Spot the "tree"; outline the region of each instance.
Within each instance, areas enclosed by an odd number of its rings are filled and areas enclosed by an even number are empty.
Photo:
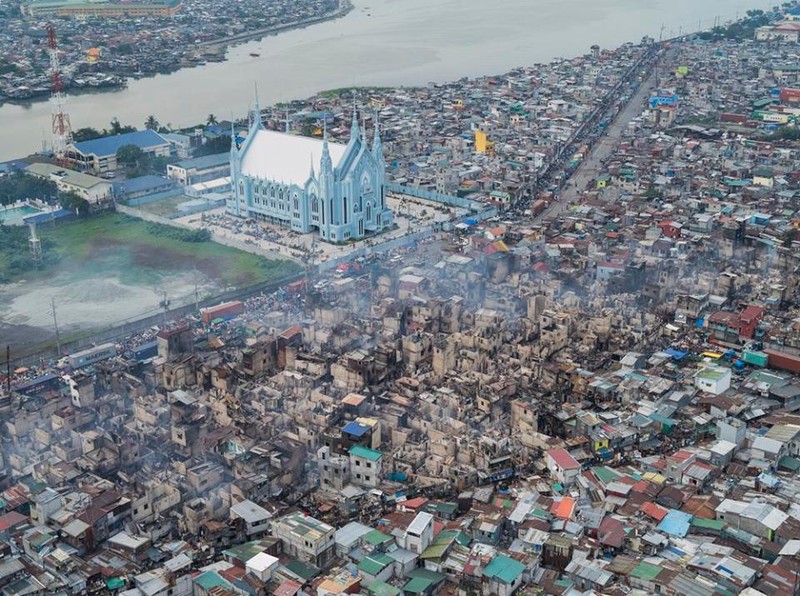
[[[116,155],[118,163],[128,167],[134,167],[140,165],[143,160],[147,157],[140,147],[134,145],[124,145],[118,149]]]
[[[208,126],[212,126],[218,124],[218,120],[216,116],[212,113],[213,114],[209,114],[207,118],[206,123]]]
[[[99,138],[103,136],[102,132],[90,127],[85,127],[74,131],[72,135],[73,141],[77,142],[95,139]]]
[[[204,145],[200,147],[194,152],[194,156],[197,157],[230,151],[231,147],[231,138],[226,135],[221,135],[221,136],[211,139]]]
[[[89,202],[74,192],[65,192],[60,194],[59,199],[60,204],[63,209],[75,212],[78,215],[86,215],[89,211]]]
[[[149,115],[146,120],[144,125],[147,130],[157,130],[159,126],[159,122],[154,115]]]
[[[116,117],[111,120],[110,124],[110,128],[108,131],[104,131],[106,134],[115,135],[127,133],[136,131],[136,128],[130,125],[121,125],[118,119]]]

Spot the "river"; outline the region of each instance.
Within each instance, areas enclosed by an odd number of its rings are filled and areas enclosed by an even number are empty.
[[[369,85],[393,86],[452,80],[465,76],[501,73],[518,66],[586,53],[594,42],[607,49],[648,35],[658,39],[662,32],[667,37],[732,19],[751,8],[769,9],[771,0],[539,0],[353,0],[355,9],[343,18],[236,46],[229,50],[227,61],[130,82],[126,89],[112,92],[70,96],[67,105],[73,129],[84,127],[106,128],[113,117],[141,128],[148,115],[154,114],[162,124],[180,127],[203,121],[211,112],[220,119],[243,115],[251,102],[256,82],[262,105],[305,97],[325,89]],[[0,107],[0,162],[41,150],[50,128],[50,104],[42,101],[22,106],[9,104]]]

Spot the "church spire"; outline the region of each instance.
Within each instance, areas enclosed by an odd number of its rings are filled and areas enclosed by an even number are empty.
[[[253,120],[252,124],[257,128],[262,128],[261,112],[259,100],[257,83],[254,83],[255,93],[255,104],[253,114]]]
[[[359,135],[359,128],[357,112],[356,100],[355,93],[353,95],[353,112],[351,130],[351,141],[358,139]]]
[[[323,129],[323,142],[321,162],[321,175],[324,175],[328,167],[332,167],[332,160],[330,155],[328,143],[327,126],[325,121]]]
[[[382,144],[380,135],[379,114],[377,110],[376,110],[374,118],[374,136],[372,149],[375,156],[382,156]]]
[[[310,153],[310,171],[309,178],[311,179],[315,178],[315,173],[313,157],[313,153]]]

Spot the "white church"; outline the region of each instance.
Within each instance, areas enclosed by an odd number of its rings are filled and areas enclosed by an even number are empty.
[[[350,141],[346,144],[329,142],[326,131],[322,139],[313,138],[265,129],[261,121],[259,109],[257,105],[246,139],[238,147],[235,137],[232,143],[230,161],[233,196],[227,207],[230,213],[241,217],[261,219],[284,226],[301,233],[317,232],[322,240],[336,243],[365,237],[393,226],[393,213],[386,207],[385,164],[377,121],[371,148],[368,143],[365,130],[360,127],[354,110]]]

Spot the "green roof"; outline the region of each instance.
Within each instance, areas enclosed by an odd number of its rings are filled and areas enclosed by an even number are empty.
[[[657,577],[661,571],[661,567],[647,562],[641,562],[630,572],[630,576],[646,581],[650,581]]]
[[[213,587],[221,587],[227,590],[232,590],[233,586],[223,578],[215,571],[207,571],[194,579],[195,583],[206,591],[210,591]]]
[[[371,584],[368,589],[369,594],[376,596],[399,596],[403,593],[400,589],[385,582],[377,581]]]
[[[306,581],[307,581],[319,574],[318,570],[297,560],[293,560],[283,566],[297,576]]]
[[[516,581],[526,568],[523,564],[510,557],[502,554],[497,554],[482,572],[485,577],[497,579],[508,584],[512,584]]]
[[[394,559],[383,553],[378,552],[364,558],[358,565],[358,569],[369,575],[375,576],[386,568],[394,563]]]
[[[415,577],[410,580],[404,585],[403,589],[404,593],[421,594],[428,590],[434,583],[432,580],[420,577]]]
[[[353,456],[363,458],[372,461],[378,461],[382,457],[382,453],[378,451],[367,448],[359,445],[355,445],[349,450],[349,454]]]
[[[252,541],[228,549],[222,552],[224,555],[245,562],[257,555],[263,552],[267,549],[267,545],[262,545],[261,541]]]
[[[691,520],[690,525],[701,529],[704,529],[720,531],[725,527],[726,523],[722,520],[699,518],[695,517]]]
[[[602,466],[591,467],[591,470],[598,479],[601,482],[605,484],[612,482],[618,479],[620,475],[608,467]]]
[[[374,529],[363,536],[363,540],[370,544],[374,546],[388,542],[392,540],[392,537],[384,533]]]
[[[789,456],[783,456],[779,461],[779,466],[787,469],[791,471],[797,472],[800,468],[800,461],[796,458]]]

